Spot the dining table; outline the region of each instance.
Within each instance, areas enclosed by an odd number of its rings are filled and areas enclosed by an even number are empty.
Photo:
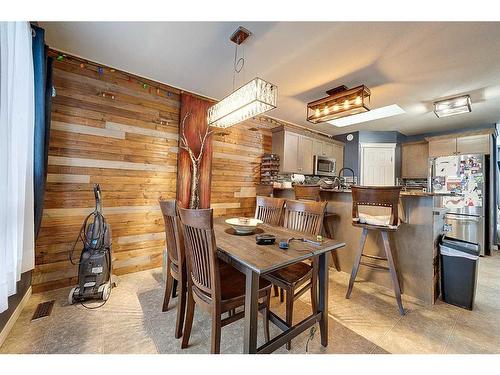
[[[279,226],[274,226],[264,223],[259,225],[252,234],[239,234],[230,225],[225,222],[228,217],[214,218],[214,227],[219,257],[236,268],[246,276],[244,315],[244,337],[243,354],[262,354],[271,353],[314,325],[319,322],[321,345],[325,347],[328,345],[328,297],[329,273],[328,254],[345,246],[345,243],[331,239],[325,238],[318,241],[317,237],[308,235]],[[270,321],[283,331],[279,335],[257,348],[258,289],[260,277],[285,267],[318,256],[318,302],[316,311],[298,323],[290,326],[274,312],[270,311]],[[256,243],[255,234],[264,233],[274,235],[277,241],[273,244],[267,245],[260,245]],[[289,249],[280,249],[279,240],[287,240],[292,238],[296,239],[289,242]]]

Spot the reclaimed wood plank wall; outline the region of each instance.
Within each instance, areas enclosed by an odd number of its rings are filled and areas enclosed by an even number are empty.
[[[213,136],[212,179],[211,206],[214,210],[214,215],[219,216],[225,215],[244,216],[253,216],[255,211],[255,185],[260,182],[260,164],[263,153],[271,153],[272,145],[272,135],[269,124],[254,120],[250,120],[216,133]]]
[[[94,209],[93,183],[101,184],[104,213],[112,228],[114,259],[114,271],[117,275],[160,266],[165,243],[163,221],[158,204],[158,198],[175,198],[177,165],[180,94],[176,89],[104,67],[67,56],[61,61],[55,59],[53,79],[57,94],[52,101],[52,119],[49,149],[47,186],[41,230],[36,243],[36,265],[33,275],[33,291],[41,291],[76,284],[77,268],[68,261],[68,252],[77,236],[84,218]],[[74,255],[77,261],[80,255],[78,250]]]
[[[60,62],[55,58],[53,77],[57,95],[53,98],[47,184],[41,231],[36,242],[36,265],[33,274],[33,291],[37,292],[75,285],[77,281],[77,267],[68,262],[68,252],[77,236],[84,218],[94,209],[93,183],[101,184],[104,213],[112,229],[115,274],[120,275],[161,266],[162,254],[165,245],[163,222],[158,204],[158,198],[173,199],[176,195],[179,117],[180,111],[180,90],[116,70],[78,59],[67,55]],[[271,152],[271,138],[270,125],[261,121],[252,120],[213,134],[213,146],[211,202],[215,215],[252,216],[255,209],[255,184],[259,182],[259,170],[260,158],[264,152]],[[78,259],[81,248],[77,248],[74,257]],[[50,50],[52,56],[58,56],[59,52]]]

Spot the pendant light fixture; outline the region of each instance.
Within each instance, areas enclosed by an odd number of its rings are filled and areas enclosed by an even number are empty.
[[[222,128],[226,128],[268,111],[277,107],[277,86],[257,77],[236,90],[234,88],[236,74],[240,73],[244,65],[244,58],[237,59],[238,46],[242,44],[251,34],[248,30],[240,26],[231,36],[230,39],[235,45],[235,55],[233,67],[233,92],[219,102],[208,109],[207,118],[208,125]]]
[[[307,121],[315,124],[353,115],[369,111],[370,109],[368,105],[369,104],[371,92],[365,85],[361,85],[354,88],[350,89],[343,85],[335,88],[326,92],[328,96],[324,98],[311,102],[307,104]]]
[[[433,103],[434,107],[434,112],[438,118],[467,113],[472,111],[471,104],[471,99],[469,95],[463,95],[461,96],[455,97],[444,100],[438,101]]]

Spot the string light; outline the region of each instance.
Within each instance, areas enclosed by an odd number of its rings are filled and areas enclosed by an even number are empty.
[[[153,88],[157,95],[161,95],[161,89],[158,87],[152,86],[147,83],[137,80],[136,82],[144,89],[148,89],[149,93],[153,93]],[[96,65],[86,60],[84,61],[75,58],[76,62],[80,61],[79,65],[78,65],[80,69],[85,69],[88,67],[92,66],[96,67]],[[67,56],[61,53],[56,56],[57,61],[63,61]],[[100,66],[97,66],[97,72],[100,78],[104,72],[104,68]],[[165,91],[165,95],[168,97],[171,97],[175,94],[169,91]],[[127,74],[127,81],[131,83],[133,79],[132,76]],[[117,70],[113,68],[109,68],[109,72],[113,73]],[[101,96],[105,97],[108,96],[104,94]],[[55,93],[52,94],[55,96]],[[55,92],[55,87],[54,90]]]

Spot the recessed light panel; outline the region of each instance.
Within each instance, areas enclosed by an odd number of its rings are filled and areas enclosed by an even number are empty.
[[[327,122],[333,125],[338,127],[342,127],[365,122],[394,116],[405,113],[405,112],[401,107],[396,104],[378,108],[377,108],[370,111],[354,115],[347,117],[337,119]]]
[[[440,101],[434,103],[434,111],[437,117],[439,118],[471,112],[471,100],[469,95],[461,96]]]

